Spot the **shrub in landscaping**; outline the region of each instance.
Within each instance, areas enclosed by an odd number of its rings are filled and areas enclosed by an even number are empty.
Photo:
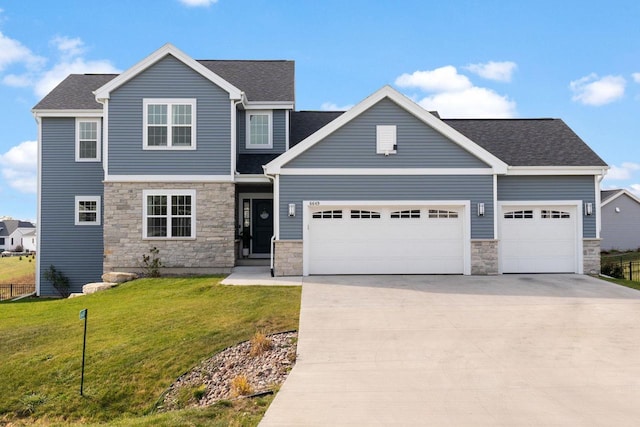
[[[159,257],[159,249],[156,247],[154,247],[149,250],[149,255],[143,254],[142,259],[142,267],[145,271],[144,274],[146,277],[150,277],[155,278],[160,277],[160,268],[162,267],[162,263]]]
[[[606,263],[601,266],[601,273],[608,276],[620,279],[624,279],[624,275],[622,266],[618,264],[612,263]]]
[[[64,274],[59,271],[52,265],[50,265],[49,269],[43,272],[43,277],[47,280],[51,282],[54,287],[60,294],[63,298],[67,298],[70,294],[69,288],[70,288],[69,280]]]
[[[246,376],[244,375],[239,375],[232,379],[231,384],[231,394],[235,397],[251,395],[254,391],[253,387],[250,384]]]
[[[267,337],[265,333],[258,331],[253,336],[250,341],[251,346],[250,349],[250,356],[254,357],[258,356],[271,349],[273,344],[271,339]]]

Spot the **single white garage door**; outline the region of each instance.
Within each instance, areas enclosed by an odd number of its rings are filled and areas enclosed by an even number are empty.
[[[463,228],[463,207],[366,206],[332,207],[321,206],[309,209],[308,249],[309,274],[462,274],[464,266]]]
[[[500,227],[500,240],[499,244],[502,269],[502,273],[577,273],[577,218],[575,206],[505,206],[501,208]]]

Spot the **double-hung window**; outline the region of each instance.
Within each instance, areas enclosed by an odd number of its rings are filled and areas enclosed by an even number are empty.
[[[101,206],[100,205],[100,196],[75,196],[75,225],[100,225]]]
[[[143,143],[144,149],[196,149],[196,99],[143,99],[143,106],[144,110]]]
[[[76,140],[75,157],[77,162],[90,161],[100,161],[101,155],[101,151],[100,147],[101,143],[100,138],[100,119],[94,118],[76,118]]]
[[[272,138],[272,112],[268,111],[246,110],[246,149],[269,149],[273,147]]]
[[[190,239],[195,238],[195,190],[145,190],[143,193],[143,237],[150,239]]]

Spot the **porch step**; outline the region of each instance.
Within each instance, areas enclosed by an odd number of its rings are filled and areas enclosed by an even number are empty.
[[[270,268],[267,264],[267,266],[237,266],[232,269],[232,274],[234,273],[247,274],[261,274],[265,273],[270,275]]]
[[[236,265],[239,266],[270,266],[270,260],[267,258],[242,258],[236,260]]]

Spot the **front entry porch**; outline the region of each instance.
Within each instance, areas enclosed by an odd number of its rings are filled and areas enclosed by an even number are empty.
[[[273,192],[244,192],[238,191],[237,196],[237,204],[238,208],[237,217],[237,242],[236,265],[269,265],[269,261],[271,253],[271,238],[274,232],[273,218],[274,214],[273,197]]]

